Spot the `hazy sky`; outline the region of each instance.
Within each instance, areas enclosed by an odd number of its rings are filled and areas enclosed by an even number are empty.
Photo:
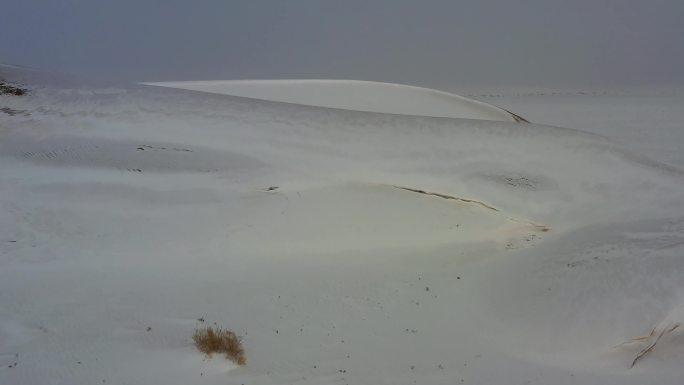
[[[432,86],[468,84],[507,84],[520,85],[617,83],[622,84],[665,83],[684,83],[684,0],[470,0],[435,1],[369,0],[311,1],[281,0],[264,1],[140,0],[8,0],[3,3],[0,15],[0,62],[24,65],[63,72],[125,80],[174,80],[264,78],[348,78],[396,82]]]

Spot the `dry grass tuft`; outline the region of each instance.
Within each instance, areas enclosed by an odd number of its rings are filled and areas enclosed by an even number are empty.
[[[241,366],[246,364],[245,352],[242,343],[241,338],[233,332],[229,330],[209,326],[196,329],[193,337],[196,347],[202,352],[210,356],[214,353],[225,353],[226,357]]]
[[[1,80],[0,81],[0,95],[10,95],[21,96],[26,94],[27,90],[7,83]]]
[[[663,336],[665,334],[672,332],[676,329],[682,324],[677,323],[672,325],[668,328],[663,328],[655,339],[653,339],[651,343],[645,347],[637,354],[632,363],[630,367],[634,367],[637,362],[648,353],[652,351]],[[653,336],[655,336],[656,329],[654,328],[650,335],[645,337],[635,338],[634,340],[648,339],[652,339]]]

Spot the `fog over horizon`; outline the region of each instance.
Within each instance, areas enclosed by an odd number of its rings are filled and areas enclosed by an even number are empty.
[[[680,44],[684,31],[684,2],[675,0],[569,1],[408,1],[398,0],[329,2],[325,1],[138,1],[124,0],[113,2],[67,0],[56,2],[25,0],[6,3],[0,16],[0,62],[85,77],[121,81],[151,81],[220,79],[329,78],[371,80],[439,87],[466,85],[684,85],[684,45]]]

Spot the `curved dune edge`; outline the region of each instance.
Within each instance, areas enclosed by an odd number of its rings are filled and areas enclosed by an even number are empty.
[[[541,239],[541,233],[548,231],[547,227],[514,218],[489,205],[478,201],[441,194],[426,193],[421,190],[383,184],[350,182],[313,188],[288,187],[259,190],[259,194],[250,196],[257,206],[245,214],[256,225],[233,235],[233,239],[243,253],[272,254],[301,253],[320,256],[326,249],[362,251],[388,249],[416,249],[450,245],[487,244],[496,245],[488,252],[497,254],[506,250],[524,248],[538,244]],[[268,237],[269,243],[263,242]]]
[[[400,84],[353,80],[298,79],[294,80],[227,80],[160,82],[146,82],[141,84],[220,94],[257,99],[321,107],[370,112],[436,117],[460,118],[516,122],[528,122],[524,118],[493,105],[443,91]]]
[[[484,202],[472,199],[464,198],[446,194],[428,191],[423,190],[404,186],[400,186],[392,185],[392,187],[424,195],[433,196],[444,199],[457,201],[475,205],[497,212],[501,211],[500,210]],[[526,222],[529,225],[537,231],[542,232],[547,232],[551,230],[551,228],[545,225],[538,224],[531,222]],[[515,218],[509,217],[508,219],[514,222],[524,222],[520,220]]]

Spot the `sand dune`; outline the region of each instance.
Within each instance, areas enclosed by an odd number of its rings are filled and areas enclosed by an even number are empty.
[[[286,103],[187,90],[142,86],[107,88],[29,83],[30,93],[22,97],[0,97],[0,106],[25,111],[0,117],[0,383],[42,384],[139,383],[187,384],[380,383],[680,384],[683,350],[680,328],[666,333],[631,369],[635,357],[655,339],[631,339],[670,329],[681,320],[684,226],[684,181],[680,170],[632,153],[601,136],[571,129],[513,122],[392,114],[302,105],[303,99],[318,97],[305,92]],[[239,368],[219,355],[207,360],[191,343],[195,326],[215,323],[242,335],[248,365]],[[346,100],[356,99],[340,86]]]
[[[298,79],[296,80],[240,80],[165,82],[143,83],[150,85],[198,91],[314,106],[373,112],[423,116],[494,120],[501,121],[516,121],[519,117],[492,105],[457,95],[437,90],[398,84],[352,80],[330,80]]]

